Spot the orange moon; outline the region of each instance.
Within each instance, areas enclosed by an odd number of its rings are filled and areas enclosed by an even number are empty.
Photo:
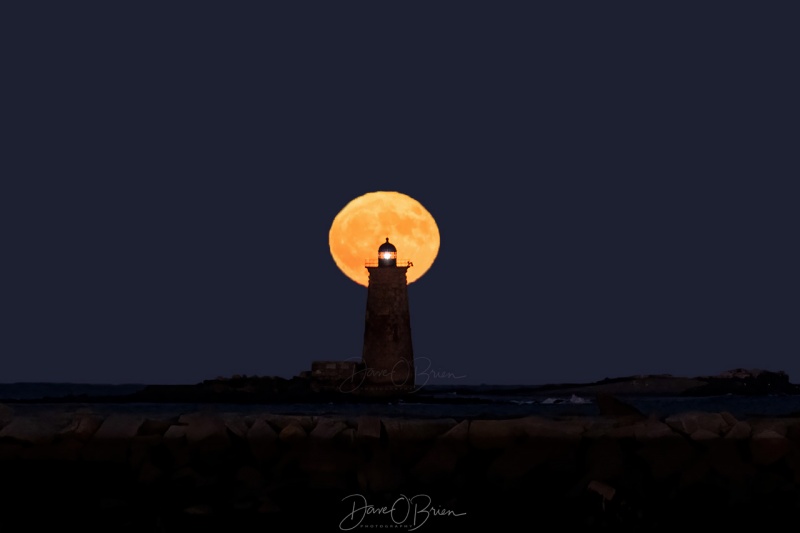
[[[329,245],[331,254],[337,266],[350,279],[363,286],[368,286],[368,272],[365,267],[365,262],[378,260],[378,247],[388,239],[397,248],[397,264],[403,267],[409,260],[413,265],[407,270],[407,280],[409,284],[419,279],[430,269],[438,253],[440,242],[438,227],[432,215],[414,198],[396,191],[377,191],[367,193],[352,200],[336,215],[329,231]]]

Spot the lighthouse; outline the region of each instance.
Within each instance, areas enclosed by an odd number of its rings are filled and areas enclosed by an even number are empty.
[[[387,237],[385,242],[378,247],[378,260],[368,260],[365,264],[369,277],[368,284],[362,362],[365,374],[365,393],[381,395],[407,392],[413,389],[415,377],[406,272],[413,264],[408,260],[405,265],[398,265],[397,250]]]

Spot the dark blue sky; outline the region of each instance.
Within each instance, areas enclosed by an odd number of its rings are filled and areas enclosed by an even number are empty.
[[[738,366],[784,370],[800,382],[800,208],[798,31],[791,5],[574,5],[431,3],[416,4],[352,3],[224,4],[38,4],[18,13],[3,5],[1,208],[2,255],[0,381],[191,383],[232,373],[295,376],[316,359],[347,359],[361,354],[366,291],[339,272],[328,251],[328,229],[337,211],[358,194],[395,189],[417,199],[435,216],[441,232],[440,255],[427,275],[409,287],[414,349],[438,371],[466,376],[461,383],[532,383],[592,380],[640,373],[713,374]]]

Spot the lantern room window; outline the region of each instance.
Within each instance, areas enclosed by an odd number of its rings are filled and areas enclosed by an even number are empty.
[[[380,267],[396,266],[397,255],[397,251],[394,245],[392,245],[387,237],[385,242],[379,247],[378,254],[378,263]]]

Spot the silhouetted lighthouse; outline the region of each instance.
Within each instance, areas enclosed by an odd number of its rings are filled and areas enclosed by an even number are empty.
[[[368,392],[382,394],[394,392],[404,392],[413,389],[415,378],[406,274],[408,268],[413,265],[409,260],[405,266],[397,266],[397,249],[387,239],[379,248],[377,262],[367,260],[366,265],[369,275],[362,360],[365,370],[365,386]]]

